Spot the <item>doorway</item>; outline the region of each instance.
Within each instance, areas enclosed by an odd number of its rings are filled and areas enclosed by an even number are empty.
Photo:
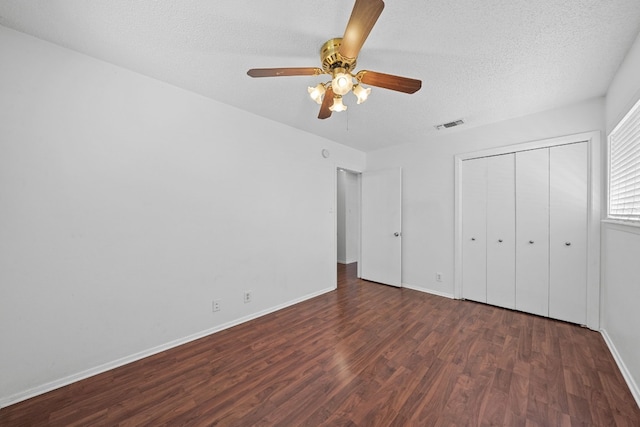
[[[338,167],[337,172],[336,228],[337,236],[337,263],[347,265],[359,262],[360,250],[360,220],[361,216],[360,209],[360,174]]]

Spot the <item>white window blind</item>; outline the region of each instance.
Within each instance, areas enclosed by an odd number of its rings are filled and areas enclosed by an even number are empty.
[[[639,100],[629,112],[609,135],[609,193],[608,218],[630,221],[640,221],[640,102]]]

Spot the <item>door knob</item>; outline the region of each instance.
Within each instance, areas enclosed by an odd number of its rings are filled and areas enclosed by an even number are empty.
[[[498,242],[501,243],[504,241],[501,239],[499,239]]]
[[[533,244],[534,242],[535,241],[531,240],[530,239],[529,244]]]
[[[571,242],[565,242],[566,247],[567,246],[571,246]]]
[[[473,237],[470,239],[473,241],[477,240]]]
[[[399,232],[395,232],[394,235],[396,237],[400,236],[400,233]]]

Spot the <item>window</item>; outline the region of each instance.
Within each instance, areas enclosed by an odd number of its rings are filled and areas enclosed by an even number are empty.
[[[640,222],[640,102],[639,100],[614,129],[609,136],[609,191],[608,218],[629,221]]]

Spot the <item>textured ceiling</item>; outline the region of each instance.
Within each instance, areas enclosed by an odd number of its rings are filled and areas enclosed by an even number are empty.
[[[424,87],[413,96],[374,87],[368,101],[358,106],[350,94],[345,100],[350,109],[322,121],[317,119],[318,105],[309,100],[306,88],[327,80],[326,76],[252,79],[245,74],[248,68],[320,66],[318,50],[327,39],[342,36],[354,2],[345,0],[188,0],[0,0],[0,24],[195,92],[242,109],[365,151],[396,144],[422,141],[438,132],[451,132],[557,107],[604,94],[613,76],[640,29],[640,0],[404,0],[389,0],[358,58],[358,68],[422,79]],[[436,131],[434,125],[462,118],[467,124],[455,129]]]

